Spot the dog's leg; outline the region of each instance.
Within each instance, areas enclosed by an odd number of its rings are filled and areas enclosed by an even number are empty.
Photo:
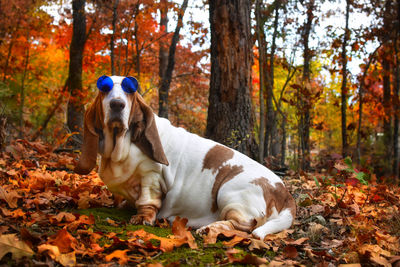
[[[162,194],[160,182],[161,177],[159,173],[155,172],[150,172],[145,174],[141,180],[141,191],[139,199],[135,203],[137,210],[137,214],[132,217],[130,222],[133,224],[142,224],[153,225],[155,221],[157,212],[161,206],[162,200],[161,202]]]
[[[207,227],[209,231],[220,232],[232,230],[238,230],[250,233],[254,228],[256,224],[256,221],[246,217],[240,210],[240,205],[229,205],[222,210],[221,215],[222,220],[212,223],[197,230],[197,233],[201,234],[207,232]]]

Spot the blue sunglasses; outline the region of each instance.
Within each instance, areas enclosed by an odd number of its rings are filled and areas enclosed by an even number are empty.
[[[106,93],[112,90],[114,84],[112,80],[109,76],[104,75],[100,77],[99,77],[97,81],[97,88],[101,91]],[[122,88],[125,92],[130,94],[136,92],[138,87],[138,81],[133,77],[125,77],[122,82],[121,85]]]

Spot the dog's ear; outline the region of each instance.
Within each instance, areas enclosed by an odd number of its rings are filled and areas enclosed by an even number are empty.
[[[81,149],[81,155],[78,163],[73,172],[80,174],[87,174],[95,167],[97,158],[99,139],[99,134],[95,131],[101,130],[103,125],[102,119],[103,115],[101,99],[100,95],[98,95],[93,103],[89,107],[85,112],[84,123],[83,143]]]
[[[165,165],[169,165],[167,158],[163,149],[157,128],[155,121],[154,115],[152,110],[144,101],[138,93],[135,93],[131,108],[130,121],[131,141],[137,145],[137,146],[142,152],[155,161]]]

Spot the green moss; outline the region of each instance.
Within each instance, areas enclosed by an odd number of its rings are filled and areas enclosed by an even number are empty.
[[[153,259],[152,258],[152,262],[160,262],[164,265],[167,265],[175,263],[179,264],[181,266],[204,266],[215,265],[222,261],[226,259],[225,251],[222,246],[211,246],[203,248],[196,249],[192,249],[186,246],[181,246],[183,247],[175,248],[172,252],[164,253]]]
[[[143,228],[147,232],[162,237],[166,237],[172,233],[170,228],[163,228],[155,227],[144,225],[133,225],[129,223],[131,216],[135,214],[134,210],[111,208],[102,207],[100,208],[95,208],[83,210],[77,210],[73,212],[89,216],[89,215],[93,215],[95,218],[94,231],[100,231],[104,233],[109,233],[113,232],[118,234],[118,237],[122,239],[126,239],[126,231],[135,231]],[[107,218],[114,220],[117,226],[111,224],[107,222]]]

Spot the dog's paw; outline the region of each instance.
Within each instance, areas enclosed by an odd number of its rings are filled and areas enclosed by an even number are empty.
[[[153,226],[155,222],[155,216],[148,216],[139,214],[131,217],[130,222],[131,224],[140,225],[146,225]]]
[[[200,235],[204,235],[209,234],[207,233],[211,230],[207,227],[209,226],[204,226],[196,230],[196,234]]]

